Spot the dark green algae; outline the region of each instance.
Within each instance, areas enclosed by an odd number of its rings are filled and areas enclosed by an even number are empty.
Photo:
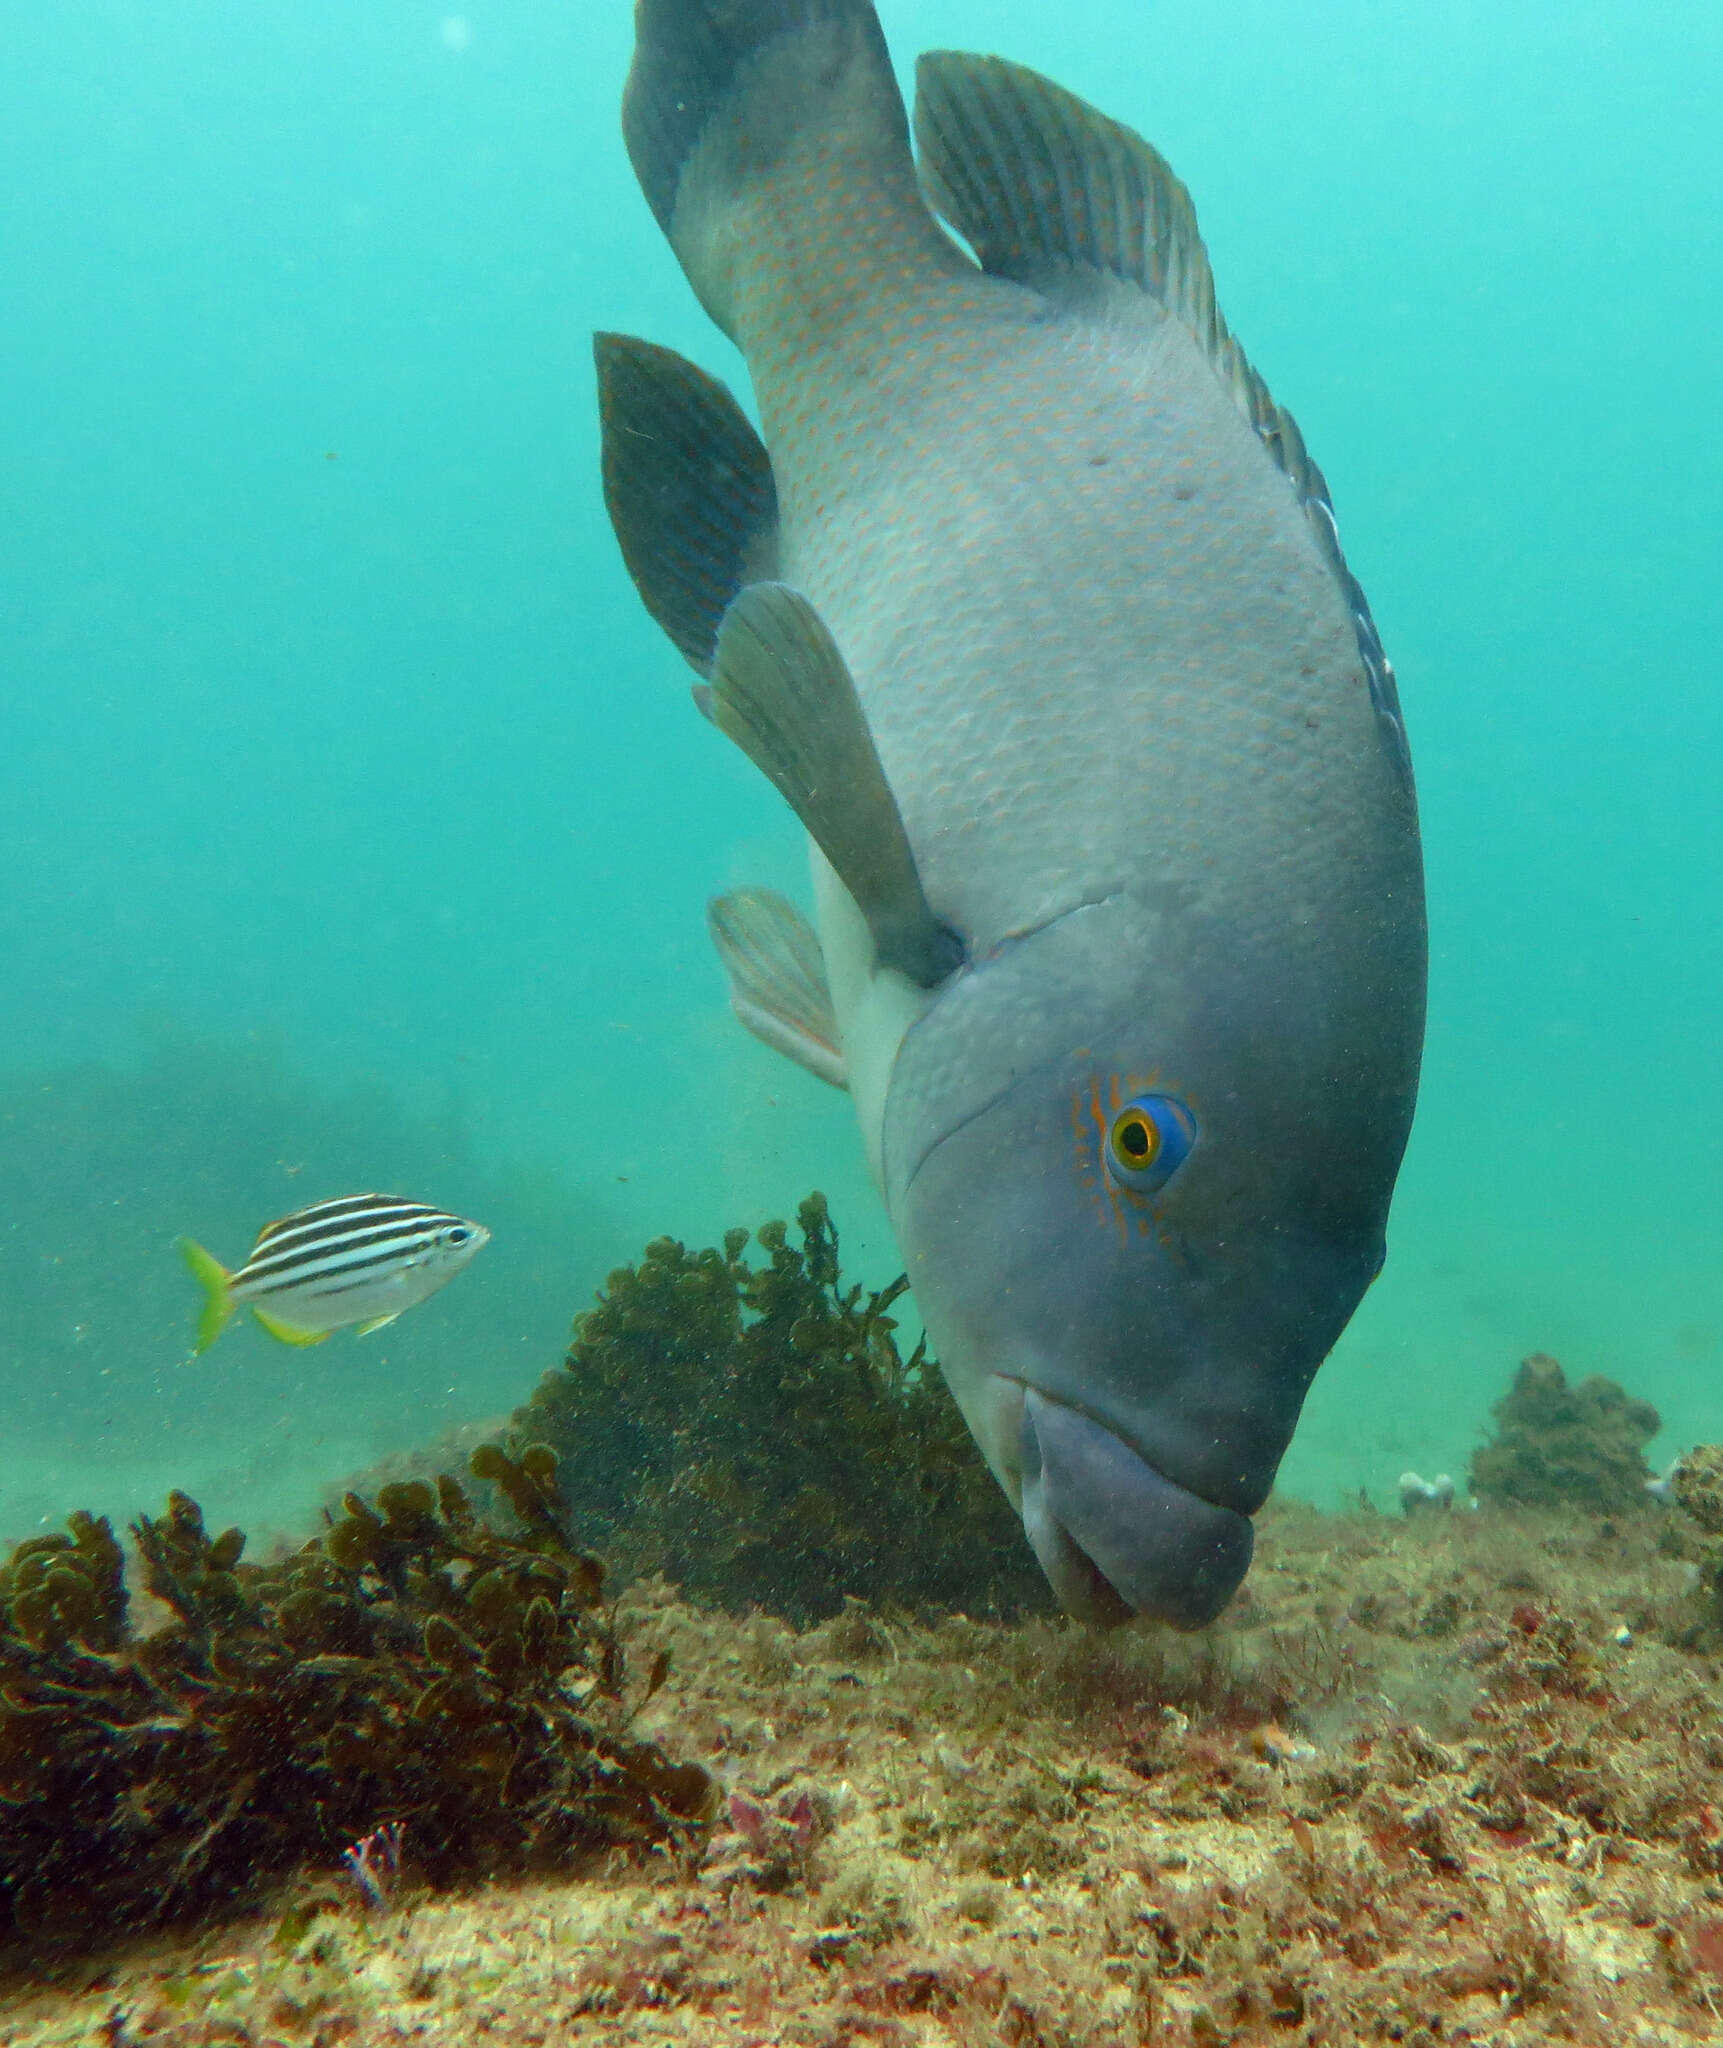
[[[1604,1517],[1647,1513],[1651,1507],[1646,1488],[1653,1475],[1643,1453],[1661,1426],[1657,1410],[1648,1402],[1628,1395],[1616,1382],[1596,1373],[1571,1386],[1558,1360],[1536,1352],[1522,1361],[1509,1392],[1491,1409],[1497,1426],[1491,1440],[1473,1452],[1469,1473],[1470,1490],[1484,1505],[1505,1508],[1574,1508]]]
[[[166,1618],[146,1632],[136,1627],[120,1547],[107,1520],[76,1513],[64,1533],[30,1539],[0,1569],[0,1943],[36,1951],[92,1946],[153,1925],[200,1920],[247,1907],[304,1864],[339,1870],[347,1847],[385,1823],[401,1823],[413,1872],[435,1885],[571,1863],[588,1850],[694,1840],[712,1816],[716,1790],[708,1773],[628,1734],[630,1712],[665,1676],[662,1657],[631,1689],[601,1566],[566,1535],[550,1450],[536,1446],[511,1459],[493,1445],[474,1454],[473,1472],[505,1495],[520,1525],[510,1534],[485,1525],[453,1477],[385,1486],[371,1503],[352,1493],[323,1534],[280,1561],[247,1565],[237,1528],[211,1537],[194,1500],[174,1493],[163,1516],[133,1524],[143,1584]]]
[[[795,1230],[771,1221],[755,1233],[762,1260],[748,1260],[749,1232],[731,1229],[721,1247],[691,1251],[670,1237],[652,1241],[638,1265],[613,1272],[595,1307],[578,1319],[570,1352],[512,1419],[510,1447],[546,1442],[561,1454],[576,1534],[630,1576],[661,1573],[693,1598],[738,1612],[758,1605],[803,1626],[839,1612],[850,1598],[916,1613],[963,1611],[977,1617],[1048,1611],[1052,1601],[1014,1513],[984,1464],[922,1341],[903,1358],[892,1312],[908,1281],[874,1292],[841,1282],[838,1237],[823,1196],[814,1192],[799,1207]]]

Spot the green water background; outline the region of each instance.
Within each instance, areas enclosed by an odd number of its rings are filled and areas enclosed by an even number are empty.
[[[219,1522],[288,1520],[340,1471],[521,1399],[608,1268],[663,1231],[701,1242],[827,1190],[858,1278],[897,1270],[846,1105],[733,1026],[701,923],[706,895],[744,880],[804,889],[799,834],[769,789],[691,711],[684,672],[627,585],[599,500],[589,331],[640,331],[738,380],[635,192],[615,122],[631,33],[625,0],[517,0],[456,13],[399,0],[84,0],[6,13],[0,87],[0,1362],[0,1534],[81,1503],[123,1511],[189,1485]],[[1317,1385],[1282,1480],[1321,1501],[1464,1461],[1518,1357],[1535,1347],[1618,1377],[1665,1412],[1664,1453],[1723,1432],[1722,703],[1720,641],[1723,12],[1710,5],[1059,0],[881,0],[893,48],[992,48],[1045,70],[1152,137],[1193,189],[1228,317],[1329,474],[1346,541],[1400,674],[1423,802],[1434,951],[1427,1079],[1382,1277]],[[290,1353],[247,1326],[189,1365],[193,1291],[172,1250],[183,1229],[237,1261],[266,1215],[372,1183],[472,1208],[499,1233],[472,1273],[386,1333]]]

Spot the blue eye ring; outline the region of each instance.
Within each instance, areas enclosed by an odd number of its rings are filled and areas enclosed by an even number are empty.
[[[1152,1194],[1164,1186],[1188,1155],[1198,1135],[1195,1120],[1183,1103],[1163,1094],[1141,1094],[1126,1102],[1110,1121],[1102,1145],[1103,1164],[1108,1178],[1119,1189],[1134,1194]]]

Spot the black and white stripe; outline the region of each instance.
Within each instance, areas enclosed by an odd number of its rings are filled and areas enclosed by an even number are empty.
[[[374,1285],[390,1273],[415,1265],[451,1231],[474,1232],[464,1219],[431,1206],[380,1194],[367,1194],[320,1202],[265,1227],[244,1267],[232,1277],[235,1298],[253,1300],[290,1295],[304,1299],[321,1298]]]

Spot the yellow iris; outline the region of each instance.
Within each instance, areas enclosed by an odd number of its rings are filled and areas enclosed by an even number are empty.
[[[1108,1140],[1114,1161],[1127,1174],[1140,1172],[1153,1166],[1162,1146],[1162,1135],[1156,1123],[1141,1109],[1132,1104],[1115,1117],[1109,1129]]]

